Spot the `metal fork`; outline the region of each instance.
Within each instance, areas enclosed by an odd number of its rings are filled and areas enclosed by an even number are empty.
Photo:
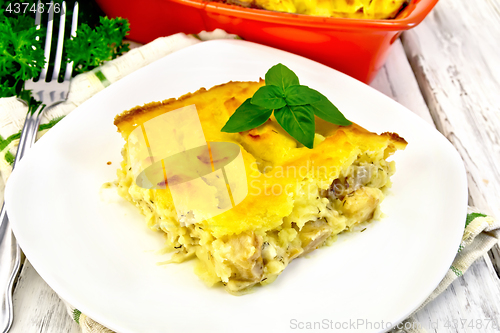
[[[51,1],[49,12],[44,53],[46,62],[37,82],[31,80],[25,82],[25,89],[33,91],[34,98],[43,103],[33,112],[28,112],[21,134],[16,156],[13,165],[13,169],[19,161],[35,141],[43,111],[67,99],[73,68],[73,62],[67,64],[63,83],[59,83],[58,79],[62,60],[66,15],[66,5],[64,1],[60,8],[60,20],[54,70],[51,76],[47,76],[51,49],[54,11],[54,5]],[[4,205],[0,213],[0,291],[1,302],[0,323],[0,332],[5,333],[9,331],[13,321],[13,308],[12,295],[14,282],[20,268],[21,252],[16,240],[12,233],[10,224]],[[72,20],[71,37],[76,35],[78,8],[78,2],[75,2]],[[41,25],[41,11],[37,11],[35,22],[39,30]],[[42,2],[38,1],[37,8],[45,8],[38,5]]]

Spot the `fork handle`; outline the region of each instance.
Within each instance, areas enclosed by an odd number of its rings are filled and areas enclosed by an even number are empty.
[[[19,161],[24,155],[27,150],[32,146],[36,138],[41,118],[41,112],[45,106],[44,104],[41,104],[33,114],[33,116],[27,115],[27,117],[22,130],[18,146],[17,151],[13,165],[13,170]]]
[[[0,213],[0,262],[2,263],[0,267],[0,295],[1,299],[0,318],[0,332],[7,333],[12,325],[14,316],[13,309],[13,298],[12,300],[14,282],[20,268],[21,258],[21,250],[12,232],[9,219],[6,211],[5,204],[3,204]],[[44,106],[40,106],[34,113],[35,117],[28,115],[21,133],[20,139],[15,159],[13,165],[13,169],[24,154],[32,145],[36,136],[39,124],[38,120],[40,115],[39,113]]]
[[[14,282],[20,267],[21,256],[21,252],[16,240],[11,230],[10,223],[6,212],[5,205],[2,205],[0,216],[0,262],[2,263],[0,267],[0,283],[1,293],[0,331],[4,333],[8,332],[13,322],[13,307],[12,294]]]

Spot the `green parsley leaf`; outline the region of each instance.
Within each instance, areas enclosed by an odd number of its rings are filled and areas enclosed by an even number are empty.
[[[315,124],[314,113],[311,106],[307,105],[302,105],[300,106],[286,106],[280,109],[275,110],[274,114],[277,121],[283,128],[288,133],[298,141],[308,148],[312,149],[313,147],[315,132]]]
[[[285,101],[283,91],[279,87],[275,86],[263,86],[257,90],[251,100],[251,103],[260,107],[268,109],[278,109],[283,107],[287,104]]]
[[[19,15],[15,17],[0,16],[0,53],[2,56],[0,58],[0,97],[8,97],[16,94],[16,90],[22,82],[38,75],[45,62],[44,59],[44,53],[41,45],[41,41],[36,39],[45,29],[36,30],[33,18]]]
[[[319,101],[311,104],[315,115],[331,123],[343,126],[347,126],[353,123],[347,120],[343,114],[339,111],[337,107],[330,102],[325,96],[318,92],[317,93],[322,97]]]
[[[286,88],[285,93],[286,97],[285,98],[287,105],[291,105],[293,106],[311,104],[320,101],[322,95],[317,92],[317,91],[310,88],[306,86],[298,85],[293,85],[295,86],[290,86]]]
[[[279,87],[284,91],[285,91],[287,87],[295,85],[299,85],[299,80],[296,74],[287,67],[280,63],[268,70],[265,77],[266,86],[271,85]]]
[[[16,94],[15,87],[11,86],[10,86],[8,81],[5,81],[1,82],[0,80],[0,97],[8,97],[13,96]]]
[[[114,59],[118,56],[129,50],[129,45],[121,43],[123,39],[129,31],[129,24],[127,20],[119,17],[112,19],[105,17],[100,17],[100,25],[93,29],[86,23],[79,25],[75,38],[65,41],[65,46],[67,57],[75,63],[74,70],[78,73],[82,73],[90,70],[103,64],[107,61]]]
[[[225,125],[221,130],[222,132],[235,133],[249,130],[257,127],[263,124],[268,120],[271,115],[273,111],[272,109],[265,109],[251,103],[251,98],[249,98],[241,105],[237,108],[234,114],[230,117],[228,121]]]

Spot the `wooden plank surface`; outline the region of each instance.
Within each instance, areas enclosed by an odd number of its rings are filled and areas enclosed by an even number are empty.
[[[421,25],[403,35],[403,44],[437,128],[454,144],[464,160],[468,174],[470,197],[470,203],[478,208],[500,218],[500,0],[463,1],[451,0],[441,0]]]
[[[469,191],[469,204],[500,219],[500,39],[500,0],[471,1],[441,0],[433,11],[419,27],[403,34],[402,38],[404,47],[424,98],[437,127],[456,147],[463,159],[468,173]],[[497,253],[493,264],[488,256],[475,262],[466,274],[450,286],[447,291],[417,314],[417,319],[433,332],[500,332],[500,284],[494,267],[498,265],[498,245],[491,254]]]
[[[426,327],[429,332],[460,333],[485,333],[500,332],[499,328],[500,322],[500,307],[499,303],[500,291],[500,284],[492,268],[483,257],[475,262],[463,276],[459,278],[443,293],[436,299],[419,312],[415,316],[425,329]]]
[[[64,304],[53,290],[42,279],[27,260],[26,260],[15,290],[14,295],[14,323],[9,333],[77,333],[81,332],[80,328],[71,318],[68,314]]]

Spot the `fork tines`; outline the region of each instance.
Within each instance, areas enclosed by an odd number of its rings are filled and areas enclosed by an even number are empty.
[[[19,145],[18,153],[15,161],[19,160],[27,149],[34,143],[41,120],[41,115],[44,108],[49,107],[66,100],[69,90],[69,84],[73,70],[73,62],[67,63],[63,82],[59,83],[58,79],[62,63],[63,48],[66,23],[66,2],[64,1],[58,6],[52,2],[44,4],[39,0],[37,4],[37,11],[35,21],[38,30],[41,28],[41,17],[45,8],[48,13],[47,31],[45,39],[44,56],[46,61],[37,81],[29,80],[25,82],[25,89],[33,91],[33,97],[43,103],[37,110],[27,116],[23,131],[27,132],[21,139]],[[50,60],[53,29],[54,12],[59,15],[59,29],[57,37],[57,44],[54,62],[54,67],[52,73],[48,73]],[[78,2],[75,2],[72,19],[71,34],[72,38],[76,35],[78,11]]]

